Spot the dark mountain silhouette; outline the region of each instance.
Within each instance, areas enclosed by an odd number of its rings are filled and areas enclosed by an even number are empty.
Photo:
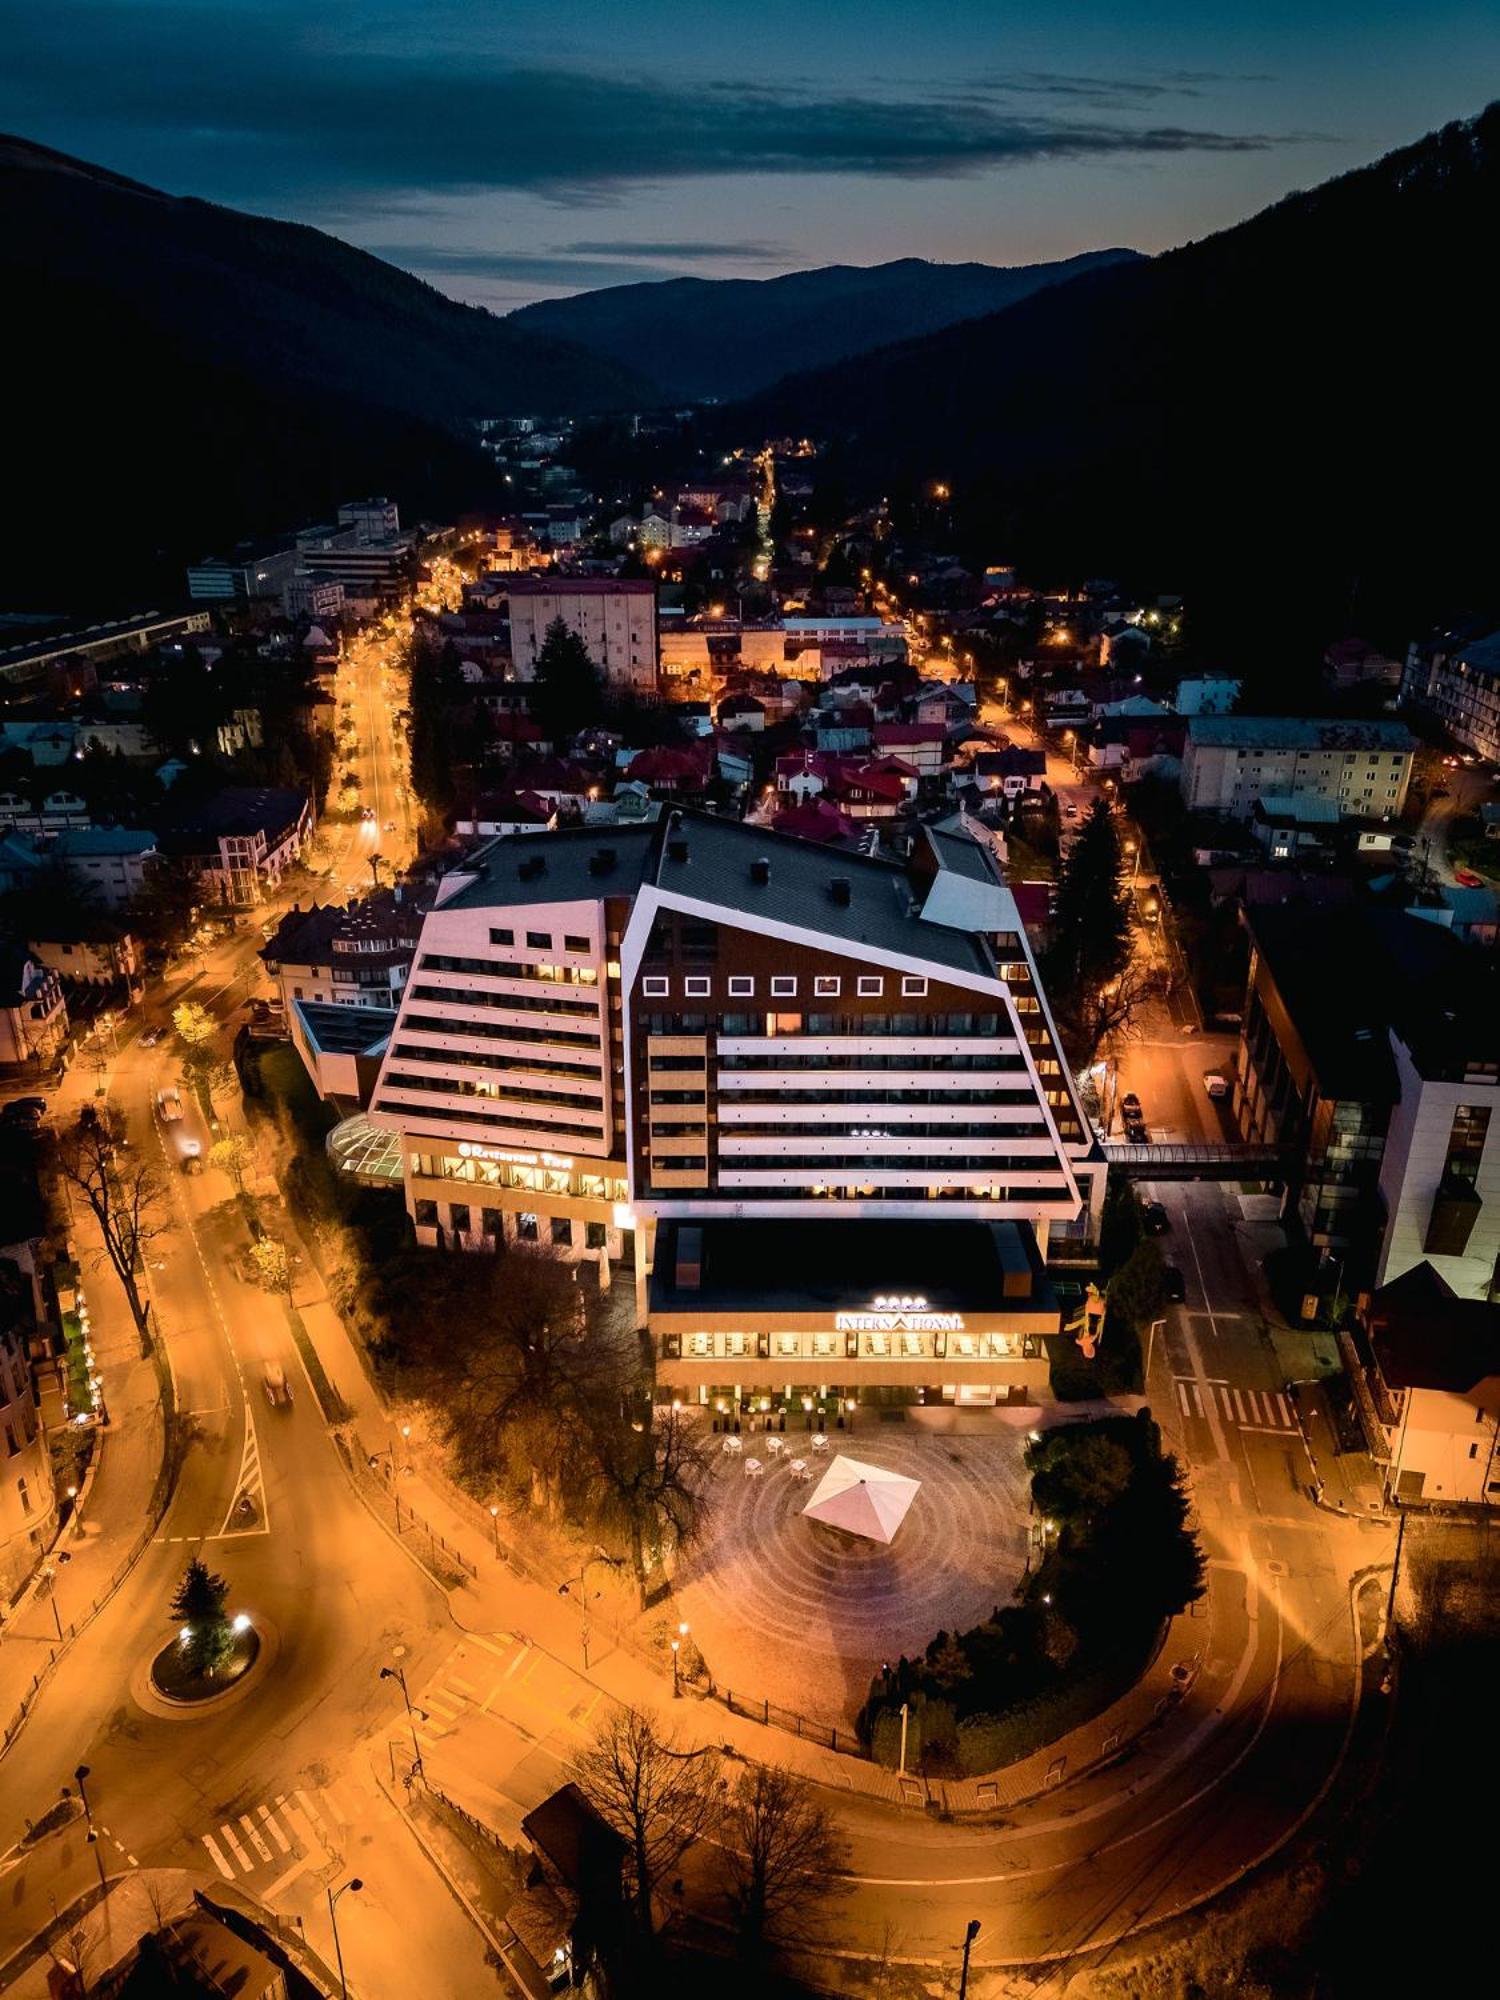
[[[456,303],[405,273],[320,232],[157,191],[19,139],[0,137],[0,245],[11,350],[6,431],[18,520],[6,543],[5,603],[77,607],[82,601],[153,600],[161,588],[180,590],[179,557],[319,516],[354,490],[392,491],[410,514],[475,504],[491,490],[495,476],[473,443],[472,418],[511,413],[573,414],[639,404],[653,393],[632,371],[552,337],[533,337],[492,314]]]
[[[575,340],[626,365],[644,368],[676,399],[725,398],[749,395],[787,373],[822,367],[853,355],[1004,309],[1040,290],[1092,269],[1136,260],[1133,250],[1107,249],[1056,262],[1009,268],[976,263],[940,264],[912,257],[870,267],[828,266],[764,280],[675,279],[618,286],[528,306],[510,315],[507,324],[531,333]]]
[[[1281,202],[1241,225],[1153,259],[1092,272],[992,316],[781,384],[724,415],[726,435],[813,434],[830,440],[831,467],[865,490],[929,478],[953,485],[956,532],[971,559],[1019,560],[1032,575],[1065,582],[1098,575],[1188,592],[1200,640],[1242,663],[1292,657],[1289,634],[1325,640],[1351,629],[1401,642],[1413,620],[1493,599],[1493,488],[1497,438],[1491,327],[1477,297],[1484,256],[1500,221],[1500,105],[1368,166]]]

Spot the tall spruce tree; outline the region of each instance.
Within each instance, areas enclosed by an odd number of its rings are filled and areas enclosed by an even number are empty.
[[[533,717],[556,749],[560,750],[567,738],[599,719],[602,711],[602,678],[583,640],[559,617],[549,624],[537,660],[530,704]]]
[[[1103,799],[1093,804],[1065,861],[1058,893],[1053,945],[1049,954],[1048,977],[1062,1005],[1073,1005],[1092,988],[1120,974],[1129,959],[1132,921],[1129,893],[1122,880],[1122,859],[1114,817]]]

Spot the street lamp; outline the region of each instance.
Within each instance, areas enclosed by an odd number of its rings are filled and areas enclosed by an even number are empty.
[[[379,1678],[397,1680],[402,1692],[412,1738],[414,1758],[413,1773],[425,1781],[425,1771],[415,1725],[417,1713],[422,1713],[425,1721],[425,1713],[413,1710],[404,1671],[401,1667],[384,1666],[379,1669]]]
[[[498,1515],[500,1510],[497,1503],[492,1503],[489,1508],[490,1515],[492,1522],[493,1550],[496,1559],[500,1558],[500,1547],[498,1531]]]
[[[98,1845],[98,1835],[93,1822],[91,1805],[86,1789],[86,1781],[90,1775],[90,1767],[81,1763],[76,1767],[74,1775],[85,1814],[87,1833],[86,1842],[94,1847],[95,1857],[101,1888],[107,1891],[107,1883],[101,1850]]]
[[[354,1877],[335,1890],[331,1885],[326,1889],[342,2000],[348,2000],[348,1991],[343,1967],[336,1915],[336,1903],[348,1892],[359,1892],[363,1886],[361,1878]]]
[[[673,1687],[673,1699],[680,1698],[680,1677],[679,1666],[680,1642],[677,1637],[673,1637],[671,1644]]]
[[[49,1587],[47,1592],[54,1618],[59,1646],[64,1642],[64,1634],[60,1614],[56,1600],[56,1584],[57,1570],[51,1565],[46,1565],[41,1572]],[[64,1551],[58,1551],[58,1563],[63,1564],[71,1561],[71,1553]]]
[[[587,1570],[596,1562],[601,1562],[617,1571],[623,1567],[623,1559],[609,1555],[601,1549],[596,1548],[595,1552],[584,1560],[578,1578],[573,1581],[566,1581],[558,1586],[558,1595],[571,1595],[576,1581],[581,1609],[581,1646],[583,1669],[586,1674],[589,1669],[588,1647],[590,1634],[588,1620],[588,1595],[586,1587]]]
[[[971,1949],[981,1930],[981,1922],[977,1920],[970,1920],[967,1925],[962,1951],[962,1961],[958,2000],[966,2000]]]

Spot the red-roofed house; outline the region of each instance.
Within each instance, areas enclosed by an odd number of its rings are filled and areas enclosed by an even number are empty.
[[[660,747],[639,751],[626,768],[625,775],[628,781],[647,784],[653,792],[680,794],[701,791],[708,782],[711,770],[708,754],[695,744],[692,748]]]
[[[872,746],[878,754],[897,757],[923,777],[939,777],[951,761],[948,745],[948,731],[943,723],[888,722],[876,724],[872,731]]]
[[[856,821],[825,798],[819,797],[777,811],[772,822],[774,831],[823,844],[845,843],[854,840],[857,834]]]

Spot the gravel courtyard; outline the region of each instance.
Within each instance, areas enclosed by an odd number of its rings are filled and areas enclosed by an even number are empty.
[[[788,1431],[781,1459],[767,1454],[765,1434],[744,1434],[743,1456],[763,1463],[762,1477],[746,1476],[742,1460],[715,1451],[713,1509],[706,1540],[678,1570],[676,1598],[715,1681],[754,1701],[763,1697],[825,1725],[851,1726],[881,1660],[921,1651],[939,1628],[964,1628],[1007,1601],[1025,1564],[1028,1515],[1023,1433],[939,1434],[872,1420],[830,1436],[826,1454],[811,1454],[807,1433]],[[828,1463],[840,1453],[921,1481],[921,1488],[891,1546],[860,1540],[801,1517]],[[812,1478],[796,1482],[786,1463],[796,1455],[807,1460]]]

